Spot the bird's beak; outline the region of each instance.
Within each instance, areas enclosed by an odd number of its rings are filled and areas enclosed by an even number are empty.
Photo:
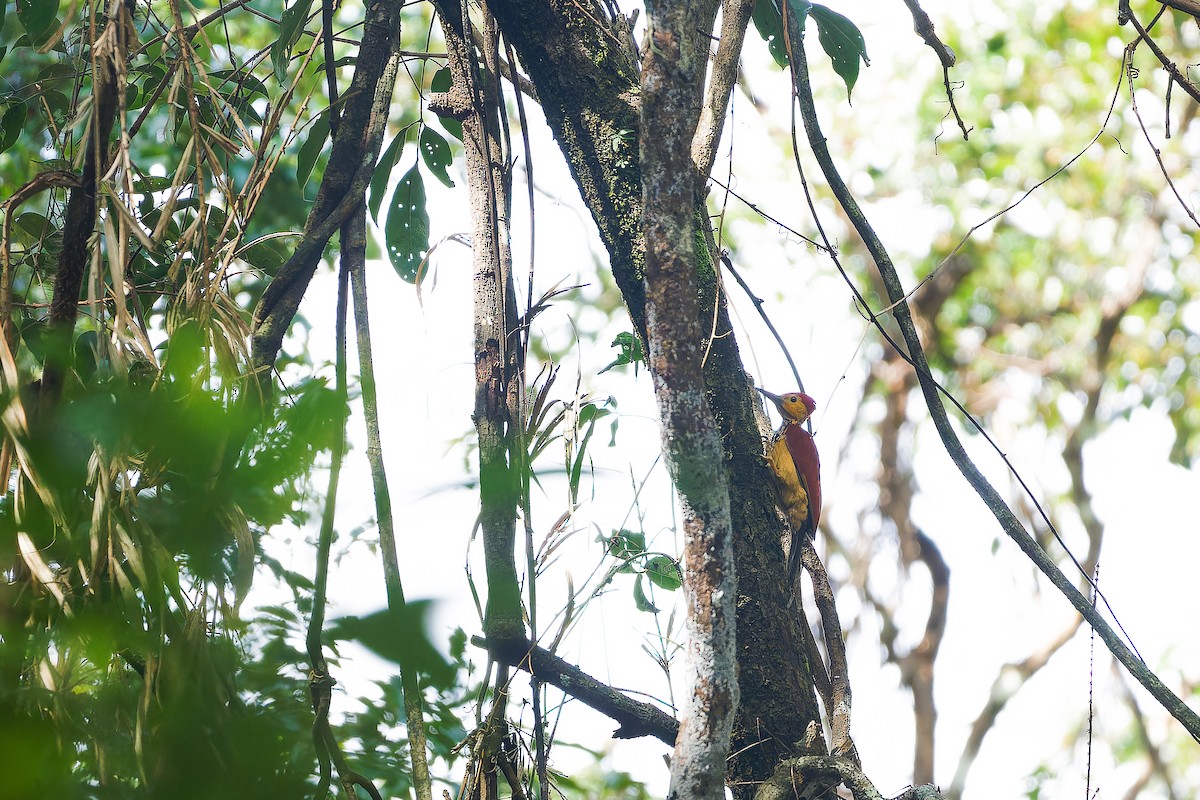
[[[778,395],[757,387],[755,387],[757,391],[769,399],[778,407],[782,404],[782,397]]]
[[[755,390],[770,401],[775,404],[775,408],[778,408],[780,414],[784,413],[784,398],[781,397],[773,392],[769,392],[765,389],[759,389],[755,385]]]

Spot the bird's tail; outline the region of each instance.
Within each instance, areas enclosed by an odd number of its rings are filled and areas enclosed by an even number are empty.
[[[794,607],[797,602],[797,598],[800,593],[798,581],[801,565],[802,537],[806,534],[792,530],[787,561],[787,583],[789,595],[788,607]]]

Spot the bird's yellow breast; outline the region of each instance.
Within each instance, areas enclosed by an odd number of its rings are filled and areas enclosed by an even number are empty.
[[[787,442],[784,436],[776,435],[768,447],[766,456],[771,470],[776,479],[780,503],[787,515],[789,523],[795,531],[799,531],[809,518],[809,507],[808,496],[787,446]]]

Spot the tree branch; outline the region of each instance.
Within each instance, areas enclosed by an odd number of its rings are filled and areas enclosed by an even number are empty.
[[[840,620],[837,611],[836,602],[827,573],[811,541],[806,537],[800,537],[801,561],[811,580],[815,600],[820,614],[823,634],[829,661],[830,697],[825,701],[831,734],[830,749],[834,756],[845,757],[861,768],[861,762],[850,733],[852,698],[845,647]]]
[[[402,0],[378,0],[367,7],[363,38],[353,79],[346,95],[342,118],[333,142],[330,158],[300,240],[288,261],[282,266],[264,292],[253,316],[251,364],[264,395],[269,393],[272,377],[271,369],[287,332],[329,240],[361,203],[374,171],[386,126],[396,76],[400,65],[399,48],[400,11],[404,4]]]
[[[722,22],[719,39],[711,68],[711,74],[695,136],[692,143],[692,157],[698,174],[706,176],[711,172],[723,128],[731,94],[737,78],[739,61],[746,31],[754,6],[754,0],[722,0]]]
[[[612,734],[614,738],[625,739],[652,736],[669,745],[675,744],[679,726],[679,722],[654,705],[635,700],[590,676],[580,669],[542,647],[526,643],[524,650],[506,649],[500,656],[510,665],[526,671],[619,723],[620,727]],[[485,638],[472,637],[472,644],[494,651]]]
[[[815,798],[832,796],[828,790],[842,783],[850,790],[854,800],[886,800],[858,766],[848,759],[831,756],[804,756],[784,761],[774,775],[760,787],[754,800],[792,800],[797,797]],[[942,796],[936,787],[929,785],[909,787],[891,800],[941,800]]]

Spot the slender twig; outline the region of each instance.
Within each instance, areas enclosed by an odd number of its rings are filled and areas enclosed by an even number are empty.
[[[1200,102],[1200,89],[1188,79],[1186,75],[1164,52],[1150,36],[1147,29],[1152,26],[1165,11],[1165,7],[1160,9],[1149,26],[1143,27],[1135,15],[1130,15],[1130,22],[1138,33],[1139,37],[1130,43],[1130,47],[1136,47],[1140,40],[1144,40],[1167,72],[1194,101]]]
[[[328,125],[330,137],[336,137],[340,120],[340,110],[338,102],[338,90],[336,60],[334,50],[333,21],[335,0],[321,0],[322,36],[324,62],[328,100]]]
[[[954,117],[963,136],[964,140],[968,139],[971,128],[967,127],[960,114],[953,96],[953,86],[948,72],[956,64],[956,53],[939,38],[931,19],[921,6],[918,0],[904,0],[913,18],[914,30],[936,54],[943,69],[943,83],[950,108],[950,112]]]
[[[306,645],[310,666],[309,686],[314,712],[313,737],[318,756],[321,777],[315,800],[324,800],[330,780],[330,762],[340,747],[330,728],[328,716],[331,688],[336,683],[330,675],[323,651],[323,631],[326,611],[330,553],[335,535],[334,526],[336,503],[345,448],[347,384],[346,369],[347,268],[344,263],[339,271],[336,307],[335,338],[336,343],[335,392],[339,402],[340,422],[332,448],[330,470],[317,546],[312,608],[306,635]]]
[[[531,638],[536,641],[538,636],[537,574],[531,503],[531,486],[532,466],[529,462],[529,442],[525,434],[528,429],[528,413],[525,369],[520,369],[519,376],[521,381],[520,404],[520,441],[516,450],[520,458],[518,468],[522,485],[520,502],[525,535],[529,625]],[[524,154],[529,218],[529,260],[526,303],[526,323],[522,325],[521,364],[527,364],[532,331],[533,301],[535,270],[536,217],[532,155],[522,89],[518,86],[514,94]],[[542,702],[542,687],[534,675],[531,681],[531,688],[536,770],[539,796],[543,800],[549,800],[548,757]],[[511,45],[505,40],[508,65],[515,65],[517,61]]]
[[[1162,175],[1181,207],[1194,224],[1200,227],[1200,222],[1197,218],[1195,213],[1183,198],[1170,175],[1162,156],[1161,149],[1155,145],[1137,107],[1136,94],[1133,83],[1134,71],[1132,66],[1133,56],[1138,40],[1134,40],[1126,49],[1126,75],[1128,83],[1131,108],[1147,143],[1151,148]],[[1152,41],[1143,31],[1142,38],[1154,48]],[[1187,89],[1189,85],[1179,84]],[[1132,18],[1136,27],[1136,18]]]
[[[725,183],[714,177],[707,178],[726,191],[733,197],[741,202],[757,214],[783,230],[819,250],[828,253],[832,253],[834,248],[830,245],[820,243],[811,238],[800,233],[783,222],[764,211],[757,205],[738,193]]]
[[[736,269],[727,253],[722,253],[720,258],[721,262],[734,277],[752,303],[778,344],[792,372],[799,391],[804,391],[804,385],[797,367],[786,344],[772,322],[764,307],[765,301],[754,293]]]

